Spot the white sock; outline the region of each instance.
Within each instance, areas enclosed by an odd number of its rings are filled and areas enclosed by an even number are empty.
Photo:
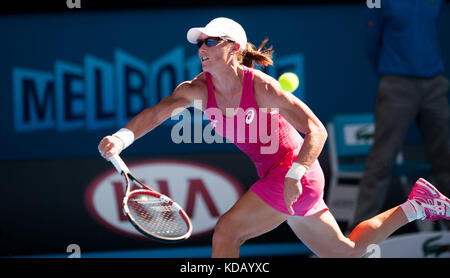
[[[409,223],[418,219],[424,219],[425,215],[423,207],[417,201],[413,200],[407,200],[406,202],[401,205],[400,206],[405,214],[408,220]]]

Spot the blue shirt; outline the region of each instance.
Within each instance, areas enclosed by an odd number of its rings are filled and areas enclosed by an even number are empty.
[[[366,42],[370,61],[376,70],[380,75],[389,74],[418,77],[431,77],[443,71],[444,67],[440,52],[438,37],[438,27],[441,14],[445,0],[381,0],[381,8],[367,8],[367,32]]]

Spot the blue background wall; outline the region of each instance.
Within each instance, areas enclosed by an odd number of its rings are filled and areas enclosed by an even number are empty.
[[[127,119],[117,120],[103,128],[87,128],[85,118],[81,120],[81,126],[62,130],[53,123],[47,128],[38,128],[34,131],[16,132],[14,125],[13,84],[14,68],[46,72],[52,79],[59,76],[58,62],[84,69],[86,56],[91,56],[108,63],[114,68],[117,64],[115,50],[121,50],[148,66],[176,48],[181,52],[182,61],[187,65],[189,57],[195,60],[196,49],[186,41],[186,31],[193,26],[204,26],[211,18],[222,16],[233,18],[242,24],[246,30],[250,41],[257,45],[267,36],[275,50],[275,62],[290,55],[301,55],[301,97],[325,124],[336,113],[373,112],[378,79],[366,59],[364,33],[366,24],[365,15],[366,5],[346,5],[308,6],[237,7],[143,10],[52,14],[8,15],[0,18],[0,36],[5,39],[0,48],[0,82],[2,86],[0,97],[3,131],[0,138],[4,147],[0,159],[23,159],[30,158],[90,156],[96,155],[96,145],[101,137],[124,125]],[[130,153],[198,152],[216,150],[233,150],[232,146],[173,145],[167,137],[171,129],[162,127],[145,139],[146,144],[138,142]],[[447,67],[445,75],[449,76],[450,54],[450,7],[446,5],[440,32],[442,52]],[[76,98],[72,107],[84,117],[89,110],[84,101]],[[275,65],[269,71],[275,78],[283,71],[293,69]],[[82,79],[77,89],[85,100],[87,95],[83,88],[88,81]],[[189,74],[176,76],[177,82],[188,79],[196,70],[191,70]],[[115,92],[106,89],[105,98],[115,98]],[[63,142],[71,148],[58,147]],[[48,104],[45,113],[52,113]],[[81,72],[81,77],[85,78],[88,74]],[[62,101],[56,107],[61,108]],[[29,146],[33,139],[33,148]],[[151,80],[147,86],[152,86]],[[112,78],[116,81],[117,75]]]

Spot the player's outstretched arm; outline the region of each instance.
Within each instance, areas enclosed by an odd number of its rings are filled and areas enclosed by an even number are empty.
[[[112,135],[105,136],[99,143],[98,148],[102,156],[107,159],[113,155],[120,154],[122,150],[129,146],[133,141],[141,137],[158,126],[170,117],[171,117],[173,112],[191,106],[194,100],[204,100],[205,96],[201,81],[199,81],[197,76],[197,78],[191,81],[185,81],[178,86],[171,95],[165,98],[152,107],[147,108],[143,110],[128,122],[124,128]]]

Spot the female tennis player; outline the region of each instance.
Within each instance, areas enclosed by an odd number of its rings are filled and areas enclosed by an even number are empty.
[[[254,62],[264,67],[272,64],[272,49],[263,49],[265,42],[257,49],[247,41],[246,33],[239,23],[227,18],[216,18],[202,28],[191,28],[187,34],[188,41],[198,46],[198,54],[204,71],[192,80],[181,83],[172,94],[153,107],[146,108],[116,133],[101,140],[99,150],[106,159],[122,150],[170,117],[174,110],[191,106],[194,101],[201,101],[203,109],[218,133],[231,140],[254,161],[260,179],[237,201],[231,209],[219,218],[214,231],[212,243],[212,257],[238,257],[240,246],[247,240],[272,230],[285,221],[302,242],[320,257],[360,257],[365,254],[369,245],[379,243],[408,222],[418,219],[434,220],[439,218],[450,219],[450,201],[425,180],[419,178],[406,202],[359,224],[348,237],[344,236],[323,199],[325,179],[318,158],[327,137],[326,128],[307,106],[292,94],[283,91],[276,80],[253,67]],[[237,122],[236,110],[226,108],[239,108],[243,111],[258,111],[246,123],[275,123],[277,147],[263,153],[261,147],[271,144],[258,139],[255,143],[248,140],[237,141],[237,125],[232,125]],[[299,132],[305,134],[303,139]]]

